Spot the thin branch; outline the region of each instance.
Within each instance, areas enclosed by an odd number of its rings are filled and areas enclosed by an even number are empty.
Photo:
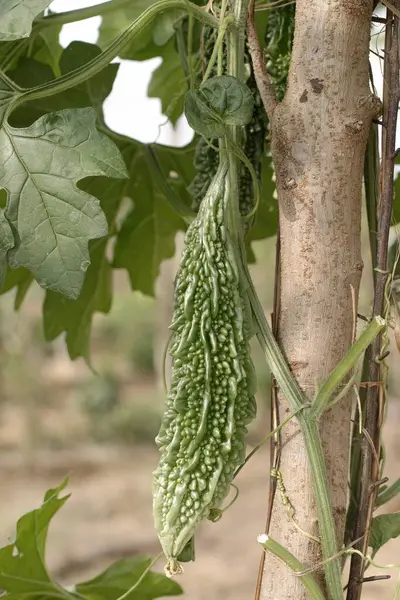
[[[267,4],[264,4],[255,6],[255,11],[261,11],[270,10],[273,8],[282,8],[295,4],[295,0],[292,0],[285,2],[282,3],[282,0],[280,0],[276,2],[271,2]]]
[[[277,101],[274,87],[267,72],[254,20],[254,0],[250,0],[247,28],[248,42],[248,46],[253,66],[254,75],[260,96],[265,110],[269,120],[272,121],[274,111],[277,105]]]
[[[276,246],[276,252],[274,282],[274,290],[273,311],[271,320],[273,336],[277,339],[278,337],[280,310],[280,244],[279,221],[278,219]],[[280,425],[278,406],[278,386],[271,372],[271,406],[270,410],[271,422],[271,430],[275,430]],[[279,469],[279,465],[281,448],[281,436],[280,431],[270,439],[270,474],[273,468]],[[269,533],[273,507],[275,496],[277,483],[276,479],[270,475],[269,493],[266,519],[265,534]],[[262,552],[258,573],[255,597],[255,600],[260,600],[262,581],[266,554]]]
[[[387,271],[388,240],[392,214],[394,171],[394,157],[396,149],[396,131],[399,95],[399,18],[388,10],[385,42],[384,101],[384,121],[386,125],[384,132],[382,146],[382,188],[378,230],[376,282],[374,301],[374,315],[384,316],[385,312],[385,293],[389,275]],[[377,488],[373,485],[379,478],[379,467],[374,456],[379,456],[381,419],[382,412],[381,399],[382,387],[370,386],[367,389],[365,422],[364,428],[373,442],[375,452],[372,451],[366,438],[363,442],[363,449],[361,459],[361,485],[359,505],[353,536],[357,538],[365,534],[363,544],[359,544],[355,547],[364,555],[368,545],[368,534],[373,511],[376,501]],[[360,555],[354,554],[351,560],[347,600],[360,600],[364,568],[364,562]],[[381,352],[382,338],[380,334],[367,351],[368,377],[369,381],[381,381],[382,366],[377,360]]]
[[[132,0],[108,0],[107,2],[87,7],[58,13],[54,12],[50,13],[49,15],[38,17],[34,20],[34,26],[35,30],[39,30],[43,28],[51,26],[67,24],[72,22],[76,22],[88,19],[97,16],[101,16],[115,11],[119,9],[128,7],[132,5]]]

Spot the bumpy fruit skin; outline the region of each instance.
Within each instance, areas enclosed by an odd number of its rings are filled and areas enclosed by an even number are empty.
[[[246,426],[256,415],[256,405],[254,397],[256,384],[254,367],[251,360],[248,341],[251,335],[251,315],[245,294],[241,289],[235,252],[227,232],[225,218],[224,174],[221,167],[203,200],[197,217],[187,230],[185,245],[175,285],[175,301],[172,328],[173,336],[170,351],[172,358],[171,388],[166,400],[165,411],[160,431],[156,440],[161,453],[160,463],[154,474],[154,511],[155,527],[168,562],[166,569],[171,574],[179,570],[177,558],[193,534],[200,521],[209,517],[210,511],[220,507],[229,490],[235,470],[244,461]]]

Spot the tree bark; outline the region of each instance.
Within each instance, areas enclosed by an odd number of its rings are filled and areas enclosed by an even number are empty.
[[[357,297],[363,267],[360,248],[361,210],[361,188],[365,149],[371,121],[379,109],[379,102],[370,92],[368,59],[372,0],[297,0],[295,37],[286,98],[275,108],[272,120],[272,150],[276,172],[280,212],[281,268],[280,314],[278,339],[293,373],[307,396],[312,398],[317,384],[321,383],[342,358],[351,345],[355,315],[352,306],[352,288]],[[342,546],[347,502],[347,488],[352,401],[348,396],[324,414],[320,423],[337,534],[338,549]],[[295,521],[305,531],[318,537],[318,526],[306,451],[294,419],[282,432],[282,452],[280,466],[288,496],[295,509]],[[271,536],[288,548],[306,567],[321,561],[320,546],[296,528],[277,493],[273,507],[270,530]],[[269,555],[265,554],[260,598],[272,600],[304,600],[308,598],[300,580]],[[289,407],[281,396],[279,402],[280,421],[288,415]]]

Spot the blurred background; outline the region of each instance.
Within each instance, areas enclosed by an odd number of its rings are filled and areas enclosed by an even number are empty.
[[[33,285],[20,313],[13,312],[13,293],[0,297],[0,475],[3,482],[0,498],[0,538],[4,544],[14,533],[16,520],[24,513],[39,505],[46,489],[56,486],[69,472],[72,497],[51,525],[47,563],[61,583],[67,584],[94,575],[113,561],[126,556],[158,554],[160,545],[153,530],[151,489],[152,473],[159,459],[154,439],[159,427],[164,398],[162,378],[163,357],[171,314],[172,284],[178,263],[176,258],[163,263],[157,286],[157,298],[153,299],[131,292],[125,270],[114,271],[114,303],[110,315],[95,317],[92,339],[92,372],[83,361],[70,362],[63,338],[50,345],[43,341],[41,309],[44,295]],[[236,600],[253,597],[260,554],[256,536],[263,531],[268,497],[269,459],[267,446],[255,455],[239,478],[240,495],[237,501],[218,524],[206,523],[201,529],[197,540],[197,562],[188,564],[180,581],[188,600]],[[141,62],[122,61],[113,91],[105,104],[105,120],[112,129],[140,140],[182,146],[190,141],[191,133],[183,118],[173,130],[162,114],[159,100],[146,98],[147,85],[159,59]],[[393,343],[390,357],[389,407],[384,436],[387,453],[387,475],[391,481],[400,475],[400,355]],[[275,238],[253,244],[258,262],[250,268],[267,315],[272,310]],[[257,345],[253,344],[258,376],[258,417],[251,427],[248,440],[250,449],[264,436],[269,426],[270,375]],[[61,33],[62,46],[67,46],[73,39],[95,43],[100,17],[65,27]],[[392,580],[365,585],[364,599],[389,597],[396,584],[397,570],[391,570]],[[376,557],[381,564],[400,562],[400,541],[391,541]],[[362,283],[360,313],[369,314],[372,285],[366,275]],[[96,3],[92,0],[58,0],[50,7],[57,12]],[[369,274],[368,237],[364,226],[363,237],[365,273]],[[400,511],[400,500],[395,499],[384,511]],[[177,248],[182,247],[182,238],[177,238]]]

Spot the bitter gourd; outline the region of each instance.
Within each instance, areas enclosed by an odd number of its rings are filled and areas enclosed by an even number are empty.
[[[172,359],[171,387],[167,397],[162,425],[156,440],[161,452],[160,464],[154,474],[154,487],[153,491],[155,527],[168,562],[166,570],[170,575],[179,571],[178,556],[192,537],[200,521],[209,517],[211,512],[220,507],[229,490],[236,468],[244,462],[246,426],[256,415],[255,390],[256,380],[248,342],[251,335],[251,314],[246,294],[242,288],[235,248],[229,236],[226,211],[230,193],[225,187],[227,166],[221,164],[206,194],[196,217],[187,230],[184,249],[176,281],[170,352]]]

